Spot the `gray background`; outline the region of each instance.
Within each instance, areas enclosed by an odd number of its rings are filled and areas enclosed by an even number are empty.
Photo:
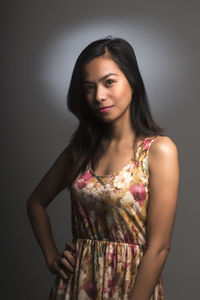
[[[198,136],[199,114],[199,80],[200,76],[199,65],[200,41],[200,5],[198,1],[100,1],[21,1],[6,1],[3,4],[2,56],[3,84],[1,102],[1,127],[2,131],[1,162],[2,178],[1,223],[2,236],[1,249],[1,275],[3,275],[1,291],[1,298],[22,300],[47,299],[54,277],[47,269],[44,258],[31,229],[26,213],[25,203],[32,191],[66,145],[71,134],[77,126],[77,119],[66,110],[66,95],[73,66],[79,54],[86,45],[94,40],[110,35],[127,39],[133,46],[147,91],[154,119],[162,126],[166,128],[165,135],[170,136],[177,146],[179,153],[181,175],[179,199],[170,252],[162,273],[166,300],[180,300],[197,299],[199,292],[199,256],[200,250],[199,237],[199,197],[198,184],[199,158],[198,154],[199,146]],[[54,236],[59,249],[63,251],[65,241],[71,239],[70,201],[68,191],[65,190],[57,196],[47,210],[50,217]]]

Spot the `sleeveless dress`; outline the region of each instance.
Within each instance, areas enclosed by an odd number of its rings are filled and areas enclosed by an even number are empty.
[[[66,300],[70,299],[89,300],[109,300],[107,299],[129,300],[134,284],[137,273],[139,267],[143,256],[147,248],[146,243],[146,224],[148,207],[149,183],[148,155],[150,146],[157,136],[153,136],[144,138],[135,154],[135,161],[132,159],[122,168],[118,171],[108,175],[98,176],[92,171],[90,163],[87,167],[85,172],[80,174],[74,181],[70,191],[71,200],[72,226],[72,232],[73,240],[76,244],[76,260],[75,271],[69,275],[67,280],[63,280],[59,275],[56,275],[48,300]],[[161,274],[150,299],[151,300],[164,300],[162,277],[161,279]]]

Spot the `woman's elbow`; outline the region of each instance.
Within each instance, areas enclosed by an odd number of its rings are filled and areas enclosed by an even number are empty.
[[[156,253],[154,254],[158,256],[159,255],[168,255],[168,254],[170,250],[170,244],[160,244],[158,245],[152,245],[148,246],[147,250],[148,248],[148,250],[153,252]]]

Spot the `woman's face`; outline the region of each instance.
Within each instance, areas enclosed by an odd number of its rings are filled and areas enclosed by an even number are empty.
[[[85,98],[88,104],[96,116],[100,118],[102,121],[107,122],[113,121],[120,118],[124,118],[129,117],[130,105],[132,97],[132,89],[126,77],[113,60],[109,58],[104,58],[103,55],[92,60],[84,66],[83,75],[83,87]],[[104,107],[105,108],[101,110],[99,109]],[[105,107],[108,107],[106,110]]]

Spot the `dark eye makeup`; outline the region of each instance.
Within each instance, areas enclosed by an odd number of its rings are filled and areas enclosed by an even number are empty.
[[[92,85],[84,85],[84,89],[86,92],[89,91],[95,87]],[[108,85],[112,84],[114,81],[115,83],[115,81],[111,79],[107,79],[106,81],[106,85],[108,82]]]

